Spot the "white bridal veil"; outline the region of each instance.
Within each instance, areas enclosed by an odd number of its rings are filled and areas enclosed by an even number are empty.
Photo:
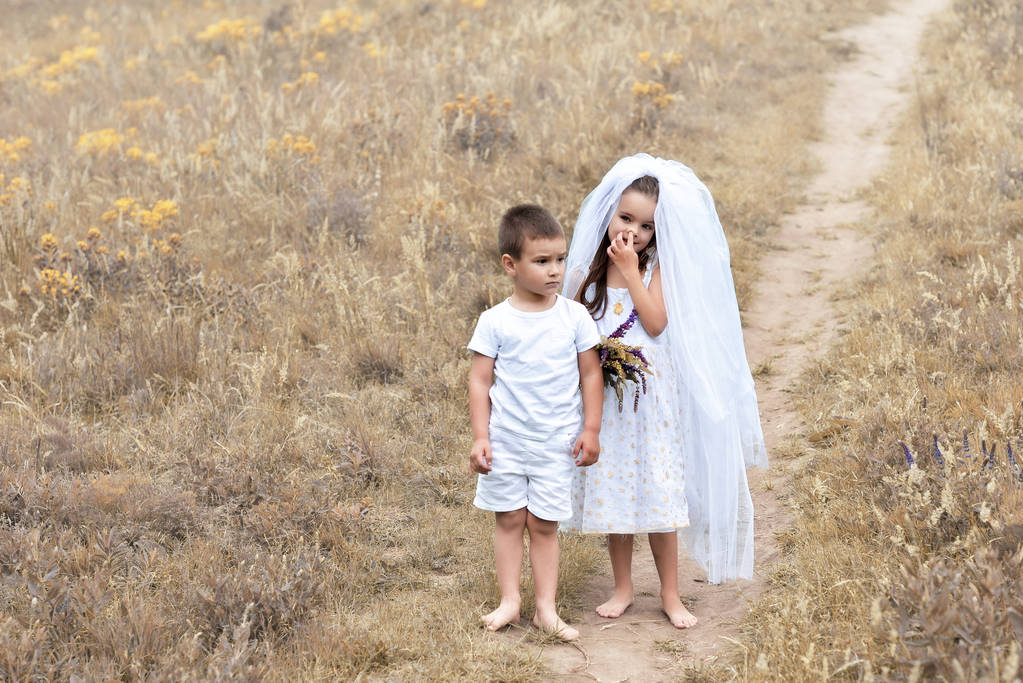
[[[680,392],[678,402],[686,432],[684,436],[685,481],[690,523],[686,535],[691,557],[707,572],[708,581],[715,584],[732,578],[753,576],[753,508],[745,471],[748,466],[766,466],[767,460],[752,376],[746,359],[738,310],[730,268],[728,246],[709,191],[689,168],[677,162],[639,154],[619,160],[583,202],[572,238],[566,269],[564,296],[574,297],[584,280],[622,193],[635,179],[649,174],[659,180],[659,196],[654,215],[657,255],[668,319],[666,334]]]

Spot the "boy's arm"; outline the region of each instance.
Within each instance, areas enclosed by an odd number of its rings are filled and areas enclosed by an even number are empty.
[[[473,443],[469,461],[469,471],[486,474],[491,470],[492,457],[489,436],[489,426],[491,407],[489,393],[493,380],[495,359],[474,351],[471,367],[469,385],[469,404]]]
[[[596,462],[599,454],[599,431],[602,418],[603,396],[603,379],[599,355],[595,347],[578,354],[578,358],[584,417],[583,430],[574,447],[573,452],[578,466],[587,466]]]

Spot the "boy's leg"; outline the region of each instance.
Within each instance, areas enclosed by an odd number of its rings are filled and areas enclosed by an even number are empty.
[[[694,626],[697,622],[697,618],[687,610],[681,602],[678,589],[678,558],[677,531],[662,533],[648,533],[650,546],[658,573],[661,586],[662,609],[667,615],[671,624],[677,628],[688,628]]]
[[[607,540],[609,555],[611,563],[615,586],[613,595],[604,603],[598,606],[595,611],[601,616],[607,618],[618,618],[632,604],[634,597],[633,585],[631,577],[631,563],[633,547],[633,534],[609,534]]]
[[[495,535],[494,542],[496,571],[501,600],[499,607],[481,618],[487,630],[494,631],[510,623],[518,623],[521,605],[520,586],[520,579],[523,551],[523,533],[525,528],[527,512],[525,508],[512,511],[495,513]]]
[[[544,520],[527,512],[527,526],[530,537],[530,558],[534,579],[536,603],[536,614],[533,620],[534,625],[544,630],[552,632],[564,640],[576,640],[579,636],[578,630],[568,626],[557,614],[555,603],[558,571],[559,553],[557,531],[559,522]]]

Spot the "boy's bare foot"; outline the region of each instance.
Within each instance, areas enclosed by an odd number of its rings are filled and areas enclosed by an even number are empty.
[[[502,601],[498,608],[488,614],[481,617],[481,621],[488,631],[496,631],[511,623],[518,623],[520,616],[520,604],[507,601]]]
[[[619,618],[633,602],[634,597],[633,593],[630,589],[627,593],[616,591],[608,601],[596,607],[595,611],[600,616],[606,618]]]
[[[571,627],[559,617],[555,616],[551,621],[541,620],[538,613],[533,619],[532,622],[535,627],[545,633],[556,637],[565,641],[572,641],[577,640],[580,636],[579,631]]]
[[[677,596],[667,598],[662,596],[662,609],[667,616],[674,627],[680,629],[684,629],[692,627],[696,625],[698,621],[696,617],[688,611]]]

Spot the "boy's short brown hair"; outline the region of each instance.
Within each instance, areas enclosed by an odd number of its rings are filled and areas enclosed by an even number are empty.
[[[564,232],[560,224],[552,214],[541,206],[530,204],[524,204],[515,206],[506,211],[499,224],[498,239],[498,246],[501,254],[508,254],[514,259],[519,259],[526,239],[546,238],[551,239],[564,236]]]

